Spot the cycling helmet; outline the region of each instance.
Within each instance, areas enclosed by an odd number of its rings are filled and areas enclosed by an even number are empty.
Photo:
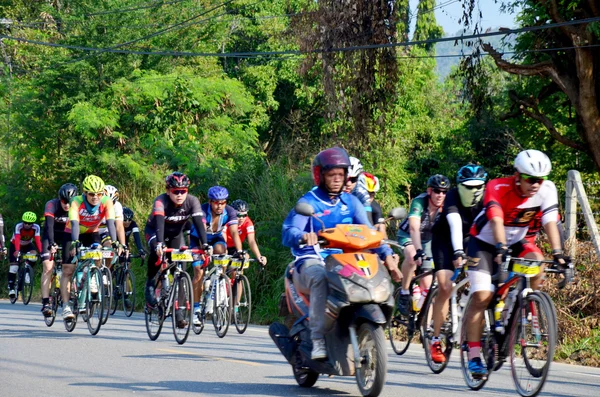
[[[61,186],[58,192],[58,196],[60,200],[68,202],[70,202],[71,198],[78,195],[78,190],[77,186],[71,183],[66,183]]]
[[[536,150],[526,150],[519,153],[515,159],[514,164],[514,168],[520,173],[521,173],[536,177],[543,177],[549,175],[552,168],[550,160],[547,155],[540,151]]]
[[[180,172],[174,172],[169,175],[165,178],[166,184],[166,188],[187,188],[190,184],[190,180],[187,175]]]
[[[427,185],[428,187],[435,188],[443,190],[447,190],[450,188],[451,184],[449,179],[445,176],[440,174],[438,174],[431,176],[428,180]]]
[[[458,184],[462,184],[468,186],[476,186],[484,184],[487,178],[487,174],[483,167],[479,165],[469,164],[462,167],[458,171],[456,180]]]
[[[244,213],[248,212],[248,203],[244,201],[239,199],[232,202],[231,205],[234,209],[240,213]]]
[[[99,177],[94,175],[89,175],[84,179],[83,184],[83,190],[84,192],[95,193],[100,193],[104,191],[105,185],[104,181]]]
[[[131,209],[127,207],[123,207],[123,213],[124,221],[129,222],[127,221],[132,221],[133,217],[134,217],[134,213]]]
[[[37,218],[36,214],[34,212],[28,211],[24,213],[22,217],[22,221],[26,223],[32,223],[36,222]]]
[[[350,159],[345,149],[338,147],[334,147],[332,148],[326,149],[317,154],[312,164],[312,172],[315,185],[320,186],[324,182],[322,176],[323,172],[329,169],[336,168],[343,168],[348,175],[348,170],[351,165]]]
[[[208,196],[209,200],[227,200],[229,195],[228,191],[225,187],[219,186],[212,186],[208,191]]]
[[[363,166],[362,165],[359,159],[355,157],[350,157],[350,166],[348,169],[348,178],[357,177],[364,172]]]
[[[117,188],[111,185],[106,185],[104,190],[106,195],[110,198],[112,199],[113,203],[117,203],[115,202],[118,201],[119,196]]]
[[[369,173],[363,172],[358,178],[358,183],[360,187],[364,189],[370,193],[375,193],[380,190],[380,186],[379,181],[377,177]]]

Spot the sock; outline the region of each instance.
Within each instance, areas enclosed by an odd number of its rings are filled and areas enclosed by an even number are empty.
[[[42,298],[42,304],[45,305],[49,304],[49,298]]]
[[[400,294],[403,295],[409,295],[410,293],[410,291],[409,290],[401,289]]]
[[[481,342],[468,342],[469,351],[468,354],[469,360],[471,360],[475,358],[480,358]]]
[[[439,336],[436,336],[432,337],[432,343],[440,342],[440,340]]]

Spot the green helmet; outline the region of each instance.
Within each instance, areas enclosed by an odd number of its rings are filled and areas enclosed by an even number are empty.
[[[83,191],[90,193],[100,193],[104,192],[105,187],[105,183],[100,177],[93,175],[88,175],[83,182]]]
[[[22,217],[22,221],[28,223],[32,223],[36,222],[37,218],[36,214],[34,212],[28,211],[24,213]]]

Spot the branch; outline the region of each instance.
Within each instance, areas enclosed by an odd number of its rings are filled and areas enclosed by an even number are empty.
[[[539,111],[536,103],[529,102],[519,98],[515,92],[511,90],[509,94],[510,99],[519,105],[520,110],[527,116],[543,124],[549,132],[552,137],[562,144],[583,152],[589,153],[588,148],[583,145],[568,138],[558,132],[550,119]]]
[[[561,15],[558,9],[558,5],[556,0],[542,0],[542,1],[548,10],[549,14],[556,23],[564,22],[565,20]],[[571,26],[561,26],[560,29],[569,37],[572,35],[576,35],[580,33],[579,27]]]

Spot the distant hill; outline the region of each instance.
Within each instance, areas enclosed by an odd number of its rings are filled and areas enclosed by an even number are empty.
[[[458,41],[455,46],[455,41],[440,42],[436,44],[436,55],[438,56],[462,54],[467,55],[471,54],[474,49],[466,44],[467,41],[474,41],[472,40],[465,40],[464,42]],[[436,58],[436,71],[441,81],[443,81],[450,73],[454,67],[459,65],[461,58],[457,56],[455,57],[440,57]],[[514,36],[510,36],[504,40],[502,35],[486,37],[483,42],[490,42],[496,49],[509,51],[511,46],[514,42]],[[445,37],[455,37],[463,35],[468,35],[473,33],[461,30],[460,30]]]

